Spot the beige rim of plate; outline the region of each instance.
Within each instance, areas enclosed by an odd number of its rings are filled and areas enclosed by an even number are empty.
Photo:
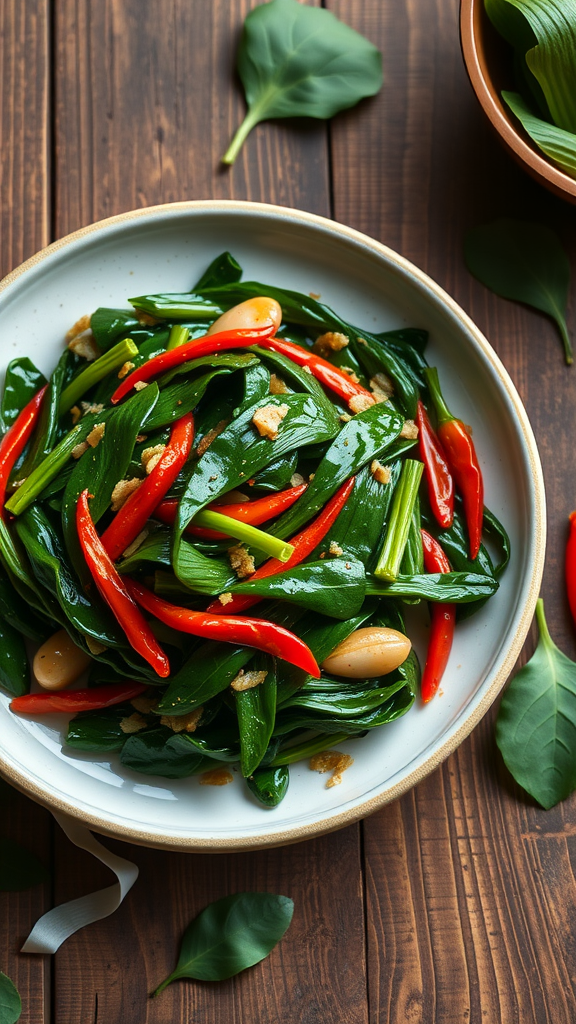
[[[224,839],[209,839],[168,836],[159,839],[157,834],[116,824],[93,814],[80,811],[75,805],[51,795],[21,772],[4,763],[0,749],[0,773],[16,788],[50,810],[66,814],[99,833],[147,847],[204,852],[226,852],[288,845],[337,830],[371,814],[408,791],[438,767],[459,745],[480,721],[502,689],[516,662],[531,624],[538,595],[544,566],[546,533],[545,496],[543,476],[538,452],[527,415],[508,373],[484,336],[454,300],[429,277],[403,257],[363,233],[316,215],[275,205],[229,200],[207,200],[167,204],[135,210],[99,221],[58,240],[36,254],[0,281],[0,294],[23,274],[52,254],[94,233],[113,225],[172,212],[219,212],[268,214],[327,231],[376,252],[400,270],[408,274],[439,300],[474,338],[475,343],[500,380],[521,427],[534,489],[534,526],[535,554],[527,598],[513,640],[491,685],[460,727],[422,764],[384,792],[340,813],[283,832]]]

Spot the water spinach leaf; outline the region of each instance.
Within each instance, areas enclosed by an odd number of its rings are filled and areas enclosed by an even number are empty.
[[[156,990],[154,995],[158,995],[172,981],[186,977],[209,981],[217,981],[229,978],[263,960],[273,949],[284,935],[292,920],[294,905],[290,898],[270,893],[249,892],[237,894],[223,898],[207,906],[189,926],[184,935],[179,959],[175,970]]]
[[[260,768],[246,779],[247,787],[260,803],[269,808],[275,807],[284,799],[289,785],[289,770],[287,766],[281,766],[273,767],[269,766]]]
[[[4,1024],[15,1024],[20,1018],[22,1010],[22,1006],[20,996],[14,984],[4,973],[0,972],[0,1021]]]
[[[341,22],[329,11],[292,0],[273,0],[255,8],[246,18],[238,54],[237,67],[245,92],[249,111],[222,160],[226,164],[233,164],[249,132],[260,122],[272,118],[301,117],[330,118],[340,111],[352,107],[363,98],[376,94],[382,86],[381,54],[375,46],[354,30]]]
[[[36,856],[16,841],[6,838],[0,838],[0,891],[21,891],[48,880],[50,876],[48,871]],[[0,1015],[0,1020],[4,1019]]]
[[[21,357],[11,361],[7,367],[0,411],[3,430],[7,430],[12,424],[22,410],[46,382],[46,378],[35,366],[28,357]]]
[[[517,782],[544,808],[548,809],[567,797],[576,787],[576,665],[558,649],[551,639],[546,622],[543,601],[539,599],[535,610],[540,633],[539,643],[532,658],[515,676],[503,696],[496,725],[496,741],[509,770]]]
[[[557,235],[545,225],[506,218],[471,229],[465,238],[465,259],[469,271],[495,293],[505,298],[525,303],[543,312],[552,318],[558,326],[564,348],[566,364],[571,364],[574,358],[566,321],[566,314],[570,276],[570,267],[567,255]]]
[[[276,599],[294,603],[304,608],[344,620],[359,613],[366,593],[366,578],[363,564],[359,560],[337,558],[305,564],[258,580],[250,580],[232,587],[232,592]]]
[[[260,765],[268,747],[275,723],[277,686],[275,665],[273,659],[262,656],[255,658],[252,668],[256,671],[266,671],[266,676],[257,686],[235,693],[235,704],[240,736],[240,763],[242,774],[245,778],[250,776]]]
[[[29,686],[29,673],[28,662],[24,640],[20,633],[15,628],[2,618],[0,618],[0,649],[2,653],[0,660],[0,688],[12,696],[19,696],[28,692]]]

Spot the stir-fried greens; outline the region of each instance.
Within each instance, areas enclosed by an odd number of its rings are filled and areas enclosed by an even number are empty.
[[[229,766],[238,766],[251,791],[264,806],[275,806],[287,792],[289,764],[401,717],[413,704],[421,681],[418,661],[405,635],[404,604],[434,603],[423,700],[435,694],[449,654],[455,615],[470,614],[494,594],[509,555],[507,533],[483,505],[481,473],[468,431],[449,411],[425,359],[426,331],[408,328],[376,334],[354,327],[314,298],[267,284],[241,281],[241,268],[227,252],[213,262],[190,293],[131,298],[132,311],[100,308],[72,328],[69,343],[48,383],[27,357],[16,359],[8,367],[1,407],[3,438],[0,444],[0,685],[12,695],[14,711],[75,710],[65,741],[70,748],[119,752],[123,765],[138,772],[177,779],[219,770],[209,781],[227,781]],[[29,670],[23,637],[42,644],[33,668],[45,691],[28,695]],[[278,319],[242,320],[242,308],[252,315],[261,303],[278,307]],[[88,667],[88,689],[61,690]],[[482,529],[499,552],[498,565],[480,542]]]

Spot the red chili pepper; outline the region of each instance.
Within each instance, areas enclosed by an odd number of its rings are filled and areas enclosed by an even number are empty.
[[[566,548],[565,563],[565,573],[567,593],[570,610],[574,621],[576,624],[576,510],[569,515],[570,530]]]
[[[439,524],[445,529],[449,528],[453,523],[454,489],[453,480],[448,467],[443,449],[430,421],[424,404],[418,400],[416,421],[418,428],[419,448],[420,456],[425,468],[430,506]]]
[[[0,518],[4,519],[4,507],[6,491],[10,475],[16,462],[26,445],[38,420],[44,395],[49,385],[45,384],[33,397],[20,413],[0,442]]]
[[[249,578],[253,580],[265,578],[298,565],[317,547],[333,524],[352,492],[355,482],[355,477],[350,477],[339,489],[326,505],[314,521],[292,538],[290,542],[294,547],[294,551],[289,560],[284,563],[277,559],[270,559],[261,566]],[[220,611],[226,615],[240,613],[263,599],[257,596],[236,594],[224,607],[218,598],[212,601],[208,607],[207,612]]]
[[[208,506],[208,510],[219,511],[231,518],[255,526],[261,525],[289,508],[301,495],[307,489],[307,483],[284,491],[265,496],[252,502],[238,503],[228,503],[215,502]],[[170,526],[175,522],[178,504],[178,500],[167,500],[161,502],[154,511],[154,516]],[[225,539],[227,535],[215,530],[189,525],[185,531],[203,539],[218,540]]]
[[[101,542],[112,561],[116,561],[142,530],[151,515],[174,482],[189,457],[194,437],[194,422],[193,417],[190,412],[172,425],[170,439],[159,461],[149,475],[129,497],[100,538]]]
[[[219,352],[261,343],[275,330],[274,324],[259,328],[230,330],[192,340],[175,348],[162,353],[137,368],[123,380],[111,398],[113,405],[117,403],[139,382],[145,382],[193,359],[214,354]]]
[[[52,712],[77,712],[105,708],[132,699],[148,689],[146,685],[138,682],[127,682],[118,684],[106,685],[73,691],[33,693],[14,698],[10,704],[10,709],[15,712],[34,714],[40,714]]]
[[[454,479],[463,499],[465,515],[468,528],[471,558],[475,559],[480,548],[482,530],[484,494],[482,475],[474,445],[469,429],[462,421],[454,417],[447,407],[441,392],[436,368],[428,368],[425,373],[438,418],[438,436],[444,449]]]
[[[135,600],[164,623],[176,630],[209,639],[249,646],[287,661],[316,678],[320,677],[320,671],[312,653],[304,642],[285,628],[267,620],[214,614],[192,610],[173,605],[128,578],[126,584]]]
[[[456,618],[456,605],[449,603],[431,603],[431,622],[427,656],[421,682],[421,696],[424,703],[430,701],[436,694],[447,664],[452,645]],[[445,573],[450,571],[451,567],[445,553],[438,542],[426,530],[421,530],[425,568],[428,573]]]
[[[258,342],[261,347],[271,349],[285,355],[300,366],[307,366],[315,377],[324,385],[336,393],[349,404],[354,397],[361,396],[370,400],[368,404],[373,405],[375,401],[373,394],[360,384],[353,381],[348,374],[321,357],[293,343],[277,337],[269,337]]]
[[[88,490],[84,490],[79,496],[77,504],[76,521],[80,545],[91,574],[104,601],[108,604],[125,633],[130,644],[154,669],[163,679],[171,673],[168,659],[155,638],[148,624],[130,595],[125,584],[103,546],[94,526],[88,504]]]

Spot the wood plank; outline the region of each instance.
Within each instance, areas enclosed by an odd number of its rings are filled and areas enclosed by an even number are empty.
[[[171,1024],[175,1020],[281,1020],[290,1006],[290,1023],[363,1024],[367,1020],[364,951],[364,926],[358,825],[336,836],[283,850],[232,856],[204,857],[148,851],[111,843],[141,866],[142,876],[119,913],[70,939],[56,957],[56,1020],[66,1024],[131,1020]],[[243,99],[232,74],[233,54],[243,16],[255,2],[217,0],[212,5],[125,0],[106,0],[97,6],[84,0],[56,0],[57,118],[56,231],[61,235],[92,220],[138,206],[194,198],[241,198],[293,205],[329,216],[327,133],[324,125],[265,125],[254,131],[233,169],[223,170],[217,164],[244,112]],[[214,986],[179,982],[153,1001],[145,996],[173,967],[184,926],[209,902],[227,893],[260,888],[293,896],[297,910],[288,937],[267,961],[235,980]],[[59,836],[57,901],[68,899],[106,882],[106,874]]]
[[[48,71],[49,48],[47,0],[31,0],[25,4],[0,0],[0,165],[0,277],[4,275],[50,241],[49,94]],[[19,990],[23,1006],[21,1024],[44,1024],[49,1019],[50,965],[46,958],[19,954],[20,947],[35,922],[51,905],[51,886],[47,883],[19,893],[0,893],[0,969],[11,978]],[[14,839],[37,854],[49,866],[51,858],[51,820],[49,814],[1,782],[2,818],[2,835]]]
[[[576,903],[574,872],[574,797],[550,813],[535,807],[511,780],[493,743],[494,710],[443,767],[402,800],[364,822],[367,882],[370,1021],[394,1024],[413,1019],[431,1024],[470,1020],[566,1024],[576,1018],[575,951],[570,925]],[[527,406],[541,452],[548,495],[549,543],[543,590],[552,634],[570,656],[576,649],[561,580],[567,516],[574,503],[574,461],[569,424],[574,412],[574,374],[565,368],[553,325],[536,313],[493,296],[465,271],[461,245],[466,228],[506,215],[555,225],[574,259],[576,211],[536,186],[510,161],[486,126],[466,79],[459,50],[457,1],[410,0],[404,5],[382,4],[358,5],[349,0],[329,0],[329,7],[383,49],[386,85],[380,96],[332,122],[332,164],[339,169],[334,182],[334,216],[390,244],[428,272],[456,298],[483,329],[510,371]],[[532,634],[522,661],[534,646]]]

